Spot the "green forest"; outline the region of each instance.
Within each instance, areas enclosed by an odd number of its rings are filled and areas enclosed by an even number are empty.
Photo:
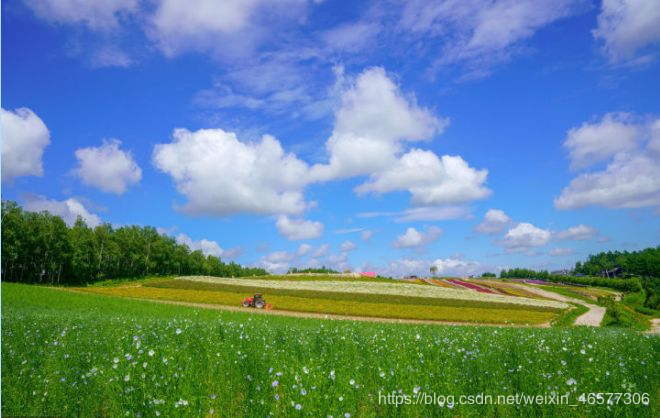
[[[590,255],[585,262],[577,262],[572,276],[560,275],[554,275],[545,270],[539,271],[521,268],[515,268],[501,271],[500,278],[526,278],[568,283],[582,285],[607,287],[628,292],[643,292],[644,306],[656,310],[660,310],[660,246],[632,252],[625,251],[603,252],[594,255]],[[617,268],[621,268],[620,278],[612,278],[598,276],[605,270],[611,271]]]
[[[598,276],[605,270],[613,270],[617,268],[621,268],[621,276],[625,278],[635,277],[648,278],[660,278],[660,247],[648,248],[643,250],[630,252],[626,251],[622,252],[616,251],[602,252],[594,255],[590,255],[586,261],[583,262],[577,261],[572,275]],[[525,278],[548,279],[553,275],[545,270],[539,271],[522,268],[513,268],[509,270],[504,270],[500,273],[500,277],[505,278]]]
[[[617,251],[611,252],[602,252],[588,257],[587,261],[583,262],[577,262],[574,269],[574,273],[578,274],[593,275],[597,275],[604,270],[611,270],[618,267],[622,269],[625,276],[654,277],[660,278],[660,247],[649,248],[639,251],[628,252],[628,251],[621,252]]]
[[[228,277],[250,276],[268,274],[264,269],[244,267],[233,262],[227,263],[212,255],[205,256],[200,250],[192,251],[187,245],[177,243],[174,238],[159,234],[154,227],[126,226],[114,229],[110,224],[104,224],[91,228],[79,217],[73,226],[69,227],[62,218],[46,212],[37,213],[25,211],[13,201],[2,201],[2,280],[7,281],[50,284],[82,284],[111,279],[166,275],[206,275]]]

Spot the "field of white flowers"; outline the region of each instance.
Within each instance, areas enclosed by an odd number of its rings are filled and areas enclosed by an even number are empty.
[[[308,290],[322,292],[332,292],[410,296],[446,299],[502,303],[519,305],[549,307],[561,309],[567,309],[568,305],[558,301],[527,298],[477,292],[473,291],[433,286],[424,286],[406,283],[391,283],[356,281],[298,281],[234,278],[225,278],[206,276],[185,276],[177,279],[217,284],[250,286],[262,288],[300,290]]]
[[[393,325],[312,320],[201,310],[2,283],[2,415],[15,415],[168,417],[177,416],[308,416],[358,417],[477,416],[597,416],[658,417],[658,394],[660,390],[660,337],[622,330],[588,329],[532,329]],[[650,394],[650,405],[581,405],[575,408],[551,405],[430,405],[386,406],[378,403],[378,393],[414,394],[421,391],[454,396],[478,394],[571,394],[574,401],[583,392],[633,392]]]

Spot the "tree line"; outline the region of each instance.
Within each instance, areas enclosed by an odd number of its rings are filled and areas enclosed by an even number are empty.
[[[586,261],[582,262],[577,262],[574,269],[574,273],[589,275],[598,275],[603,271],[617,268],[621,268],[624,274],[628,276],[653,277],[660,278],[660,247],[649,248],[639,251],[634,251],[630,252],[626,251],[602,252],[594,255],[590,255]]]
[[[212,255],[205,256],[200,250],[192,251],[187,245],[178,243],[174,238],[159,234],[154,227],[129,226],[114,228],[108,223],[91,228],[79,216],[73,226],[69,227],[62,218],[45,211],[38,213],[25,211],[14,201],[2,201],[2,281],[50,284],[81,284],[110,279],[166,275],[206,275],[226,277],[236,277],[268,274],[263,268],[244,267],[234,262],[227,263]]]
[[[515,268],[501,271],[500,278],[525,278],[567,283],[582,285],[607,287],[623,291],[634,292],[642,292],[644,299],[643,306],[660,311],[660,247],[631,252],[626,251],[602,252],[594,255],[590,255],[586,261],[577,263],[571,275],[554,275],[545,270],[539,271],[521,268]],[[621,269],[620,274],[623,278],[613,278],[599,276],[605,271],[611,271],[615,269]]]
[[[513,268],[508,270],[503,270],[500,274],[500,278],[510,278],[533,279],[541,280],[558,283],[567,283],[588,286],[596,286],[607,287],[623,291],[637,292],[641,290],[643,283],[639,278],[610,278],[586,276],[577,276],[552,274],[545,270],[537,271],[529,269],[519,268]],[[648,279],[655,281],[660,279]]]
[[[299,273],[303,274],[306,273],[329,274],[338,274],[339,272],[333,269],[323,266],[319,268],[299,268],[293,267],[289,268],[287,274],[295,274]]]

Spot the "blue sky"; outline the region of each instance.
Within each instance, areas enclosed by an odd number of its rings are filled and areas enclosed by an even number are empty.
[[[604,250],[632,250],[660,244],[660,3],[656,0],[582,1],[483,0],[422,2],[262,1],[101,0],[80,4],[72,0],[2,2],[2,196],[33,210],[50,210],[71,222],[80,214],[91,224],[151,225],[198,250],[279,272],[291,266],[329,266],[397,275],[426,272],[434,263],[442,274],[467,275],[516,266],[550,269],[568,267],[589,254]]]

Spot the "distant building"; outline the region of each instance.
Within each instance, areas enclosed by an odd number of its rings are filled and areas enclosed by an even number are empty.
[[[599,276],[610,278],[615,278],[624,276],[623,275],[623,269],[620,267],[616,267],[608,270],[604,270],[599,273]]]
[[[571,275],[571,271],[566,269],[561,269],[563,270],[559,270],[553,271],[551,273],[552,275],[567,276]]]

